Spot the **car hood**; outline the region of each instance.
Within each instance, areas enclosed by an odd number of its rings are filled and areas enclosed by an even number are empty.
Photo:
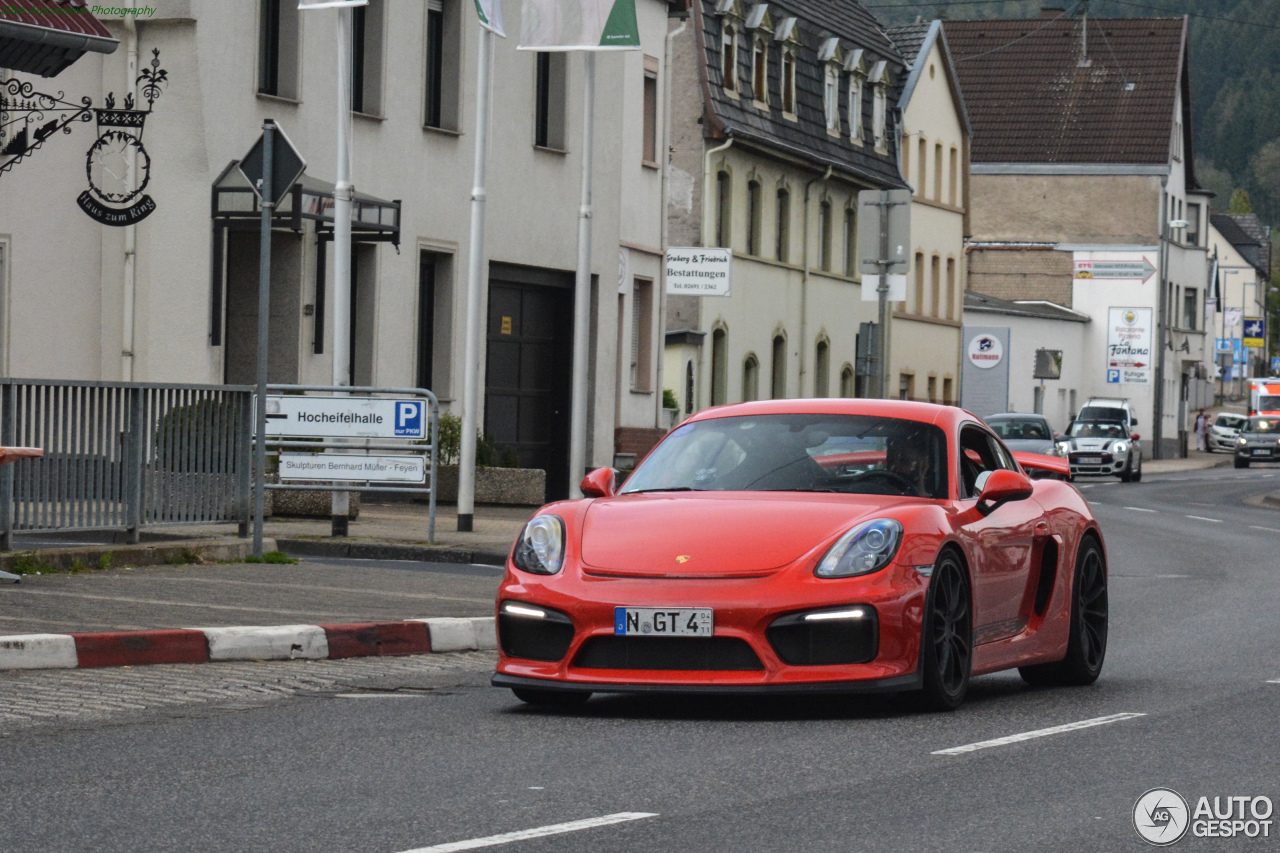
[[[886,507],[913,500],[881,496],[753,492],[720,492],[700,495],[685,492],[624,495],[594,501],[586,512],[581,535],[581,551],[584,570],[591,574],[628,577],[705,578],[761,577],[780,570],[825,541],[837,536],[862,519],[882,515]]]
[[[1038,439],[1005,439],[1003,443],[1012,451],[1046,454],[1052,455],[1056,444],[1052,440]]]
[[[1268,446],[1275,445],[1280,442],[1280,434],[1276,433],[1241,433],[1239,437],[1246,439],[1248,446]]]

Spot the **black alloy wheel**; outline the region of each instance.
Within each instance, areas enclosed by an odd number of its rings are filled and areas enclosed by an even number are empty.
[[[586,702],[591,696],[591,692],[530,688],[512,688],[513,694],[521,701],[529,705],[548,707],[571,707],[580,705]]]
[[[940,554],[932,574],[926,601],[926,609],[922,637],[923,680],[922,689],[924,704],[929,710],[952,711],[961,704],[967,692],[971,671],[973,640],[971,602],[968,573],[955,551],[948,550]]]
[[[1106,566],[1101,548],[1096,539],[1086,534],[1079,548],[1073,582],[1069,641],[1066,655],[1060,662],[1019,668],[1022,678],[1030,684],[1077,686],[1092,684],[1100,675],[1105,658],[1109,623],[1109,605]]]

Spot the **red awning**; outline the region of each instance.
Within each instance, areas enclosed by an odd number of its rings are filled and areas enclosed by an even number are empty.
[[[110,54],[117,48],[118,42],[90,12],[86,0],[3,0],[0,4],[0,68],[53,78],[89,51]]]

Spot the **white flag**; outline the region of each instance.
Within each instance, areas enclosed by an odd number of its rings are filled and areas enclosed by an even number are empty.
[[[369,0],[299,0],[298,10],[344,7],[367,6]]]
[[[523,0],[522,7],[521,33],[518,49],[543,51],[554,50],[627,50],[641,48],[634,0]]]
[[[501,0],[475,0],[476,8],[481,25],[497,35],[505,38],[502,16],[502,9]]]

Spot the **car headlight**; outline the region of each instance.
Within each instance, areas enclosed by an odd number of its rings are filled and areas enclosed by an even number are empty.
[[[1245,446],[1248,442],[1246,438],[1243,437],[1239,438],[1238,443],[1241,446]]]
[[[1121,454],[1126,453],[1128,449],[1127,445],[1123,442],[1116,442],[1112,447],[1112,452]]]
[[[1059,455],[1064,456],[1064,457],[1069,455],[1070,447],[1070,442],[1061,442],[1056,445],[1057,450]]]
[[[891,519],[875,519],[856,526],[843,535],[829,550],[814,570],[816,576],[822,578],[844,578],[874,572],[884,568],[895,556],[903,537],[903,527],[898,521]]]
[[[563,566],[564,550],[564,523],[559,517],[551,515],[535,516],[528,522],[517,541],[512,558],[516,567],[527,572],[545,575],[557,574]]]

